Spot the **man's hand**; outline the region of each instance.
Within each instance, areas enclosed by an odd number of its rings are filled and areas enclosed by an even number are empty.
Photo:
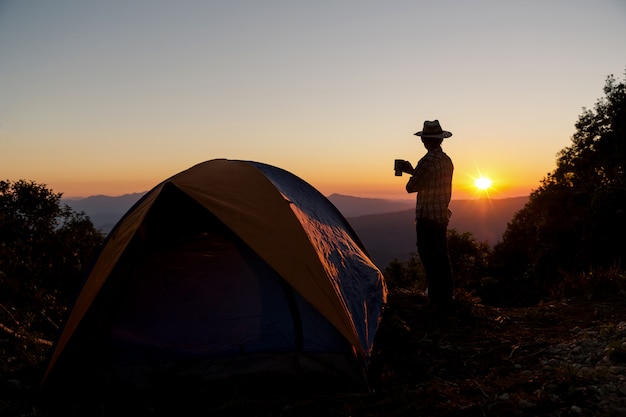
[[[405,160],[403,164],[402,171],[405,173],[409,174],[413,174],[414,170],[414,169],[411,163],[410,162]]]

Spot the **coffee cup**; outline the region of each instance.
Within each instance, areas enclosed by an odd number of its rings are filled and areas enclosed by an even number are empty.
[[[400,159],[396,159],[394,162],[395,177],[396,176],[402,176],[404,163],[404,160]]]

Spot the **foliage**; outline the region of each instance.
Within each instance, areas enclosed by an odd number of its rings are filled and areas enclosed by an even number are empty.
[[[507,227],[502,240],[494,248],[491,264],[504,293],[516,294],[530,304],[548,295],[552,288],[559,285],[563,275],[599,268],[619,267],[626,252],[626,241],[622,238],[626,233],[626,174],[626,83],[617,81],[612,75],[607,78],[604,89],[605,97],[598,100],[593,110],[584,109],[577,122],[571,145],[558,153],[557,167],[542,180],[540,187],[531,193],[529,201],[524,208],[517,213]]]
[[[402,290],[407,290],[411,292],[422,292],[426,290],[427,284],[426,278],[418,255],[415,252],[411,257],[408,262],[404,263],[396,259],[391,262],[385,269],[383,272],[387,286],[391,291]]]
[[[61,195],[53,192],[44,185],[30,181],[21,180],[14,182],[0,180],[0,324],[4,324],[5,332],[11,332],[17,337],[20,332],[34,332],[40,337],[53,334],[86,269],[103,241],[104,236],[96,230],[88,217],[83,213],[76,213],[69,207],[60,203]]]
[[[470,291],[479,289],[482,280],[488,273],[488,259],[490,255],[490,248],[488,244],[484,242],[478,242],[470,232],[459,233],[453,229],[448,230],[448,242],[450,259],[456,286]]]
[[[477,292],[487,271],[490,249],[487,243],[478,242],[470,232],[459,233],[451,228],[448,232],[448,240],[450,260],[457,289],[462,290],[468,294]],[[383,272],[388,286],[392,290],[402,289],[412,292],[422,292],[426,290],[427,282],[417,251],[406,264],[396,259],[389,264]]]
[[[583,296],[589,300],[609,300],[622,303],[626,302],[626,274],[623,270],[616,268],[598,268],[593,270],[571,273],[563,273],[560,282],[551,288],[550,297],[553,299],[569,298],[579,296]]]

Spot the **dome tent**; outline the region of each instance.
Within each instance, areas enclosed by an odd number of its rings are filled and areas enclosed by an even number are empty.
[[[129,210],[110,233],[80,291],[52,351],[44,380],[98,381],[104,377],[147,383],[162,370],[179,369],[181,374],[195,373],[210,381],[256,374],[276,375],[289,379],[324,376],[366,383],[365,374],[386,296],[386,287],[380,270],[371,262],[362,243],[340,212],[319,192],[303,180],[282,169],[258,162],[217,159],[195,165],[157,185]]]

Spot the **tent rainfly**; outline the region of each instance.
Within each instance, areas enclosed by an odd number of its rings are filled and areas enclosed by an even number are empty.
[[[194,373],[209,381],[260,374],[295,380],[313,376],[338,378],[367,384],[366,371],[388,291],[380,270],[373,264],[355,232],[333,204],[308,183],[285,170],[259,162],[217,159],[203,162],[177,174],[156,186],[132,207],[111,231],[85,280],[52,351],[43,381],[72,381],[76,383],[125,380],[145,384],[162,370],[180,370],[180,374]]]

